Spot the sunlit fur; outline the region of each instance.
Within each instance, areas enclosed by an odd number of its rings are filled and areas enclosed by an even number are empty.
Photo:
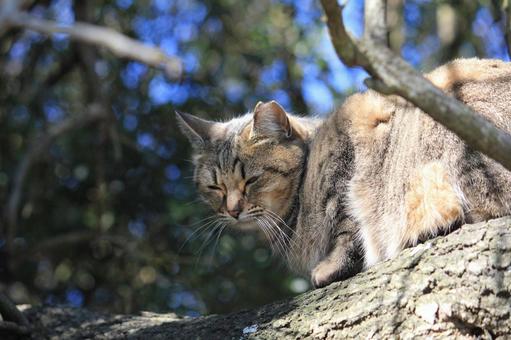
[[[228,226],[260,230],[269,239],[271,246],[285,257],[293,270],[310,278],[317,288],[348,277],[362,269],[362,254],[366,268],[380,261],[394,257],[404,248],[427,238],[449,230],[463,222],[474,222],[511,213],[511,174],[500,165],[483,155],[468,148],[459,138],[402,98],[380,95],[371,91],[349,97],[341,107],[323,121],[296,117],[287,113],[275,102],[259,103],[250,114],[221,123],[208,122],[189,115],[178,115],[178,122],[194,147],[195,181],[201,195],[219,216],[219,220],[208,221],[203,227],[221,231]],[[504,131],[511,132],[511,67],[509,63],[493,60],[468,59],[454,61],[425,76],[449,95],[456,97]]]
[[[418,109],[399,98],[391,96],[385,97],[370,91],[350,98],[342,108],[353,123],[352,133],[356,157],[354,175],[348,191],[348,200],[352,215],[359,222],[360,230],[359,234],[363,244],[366,267],[395,256],[405,247],[415,244],[419,241],[447,231],[454,226],[467,222],[475,222],[511,213],[511,174],[496,162],[466,146],[458,137]],[[506,132],[511,132],[511,64],[496,60],[467,59],[454,61],[431,72],[426,77],[448,94],[463,102]],[[371,112],[386,112],[385,119]],[[361,116],[368,118],[361,122]]]

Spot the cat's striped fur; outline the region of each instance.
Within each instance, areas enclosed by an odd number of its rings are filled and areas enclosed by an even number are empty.
[[[387,97],[368,91],[350,97],[339,109],[323,121],[298,117],[288,114],[275,102],[259,103],[251,114],[223,123],[208,122],[186,114],[178,115],[180,125],[195,147],[195,180],[201,194],[227,223],[243,228],[256,227],[266,233],[272,245],[285,255],[292,269],[310,277],[315,286],[322,286],[351,275],[362,269],[362,253],[366,268],[379,261],[395,256],[400,250],[462,222],[473,222],[510,213],[511,175],[503,167],[479,153],[472,151],[454,135],[412,105],[397,97]],[[466,59],[454,61],[425,76],[447,93],[459,99],[506,131],[511,133],[511,64],[493,60]]]

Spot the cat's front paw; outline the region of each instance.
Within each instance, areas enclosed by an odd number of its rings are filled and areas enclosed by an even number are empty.
[[[333,282],[338,280],[339,272],[339,265],[337,262],[329,260],[323,260],[313,269],[311,275],[311,279],[312,283],[315,288],[321,288],[327,286]]]

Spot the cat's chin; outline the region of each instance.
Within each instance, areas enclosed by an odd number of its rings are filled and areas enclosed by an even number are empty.
[[[232,226],[243,231],[255,231],[260,229],[255,220],[249,219],[245,219],[243,220],[239,220],[233,223]]]

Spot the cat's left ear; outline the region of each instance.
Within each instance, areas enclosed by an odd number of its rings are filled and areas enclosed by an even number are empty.
[[[253,114],[253,135],[279,138],[280,137],[291,137],[293,133],[291,125],[287,114],[283,108],[275,101],[271,101],[266,103],[258,102],[255,107]]]
[[[189,114],[176,111],[175,112],[178,124],[181,130],[189,140],[194,148],[200,148],[205,146],[205,144],[217,138],[220,138],[224,131],[222,123],[213,122],[202,119]]]

